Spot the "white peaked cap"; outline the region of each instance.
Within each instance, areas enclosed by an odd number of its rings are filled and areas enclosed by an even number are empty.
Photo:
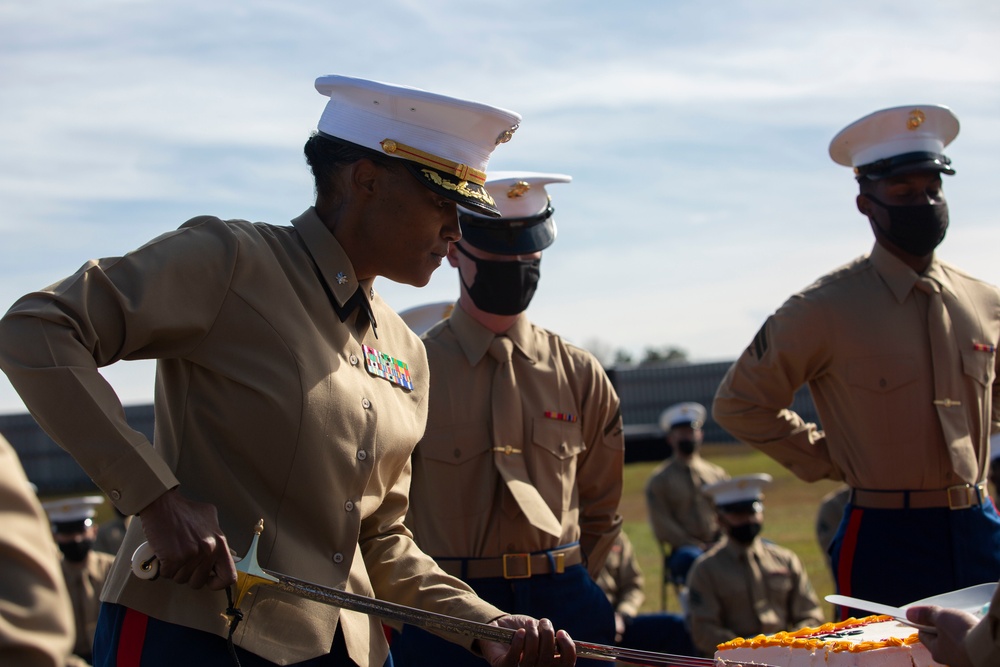
[[[707,413],[706,408],[701,404],[694,402],[683,402],[671,406],[661,413],[659,424],[662,431],[668,432],[675,426],[679,424],[690,424],[693,429],[701,428],[705,421]]]
[[[338,75],[320,76],[315,83],[317,91],[330,98],[317,125],[320,133],[358,145],[384,155],[402,159],[423,184],[455,201],[488,215],[498,215],[492,199],[484,189],[489,158],[496,146],[509,140],[521,121],[520,114],[497,107],[429,92],[415,88]]]
[[[940,105],[908,105],[876,111],[848,125],[835,136],[829,147],[830,156],[836,163],[855,168],[856,174],[865,175],[867,171],[877,177],[899,172],[927,169],[953,174],[949,161],[942,153],[943,149],[953,141],[959,132],[959,120],[948,107]]]

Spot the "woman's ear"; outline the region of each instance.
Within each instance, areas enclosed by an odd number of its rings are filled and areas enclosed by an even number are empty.
[[[378,179],[380,172],[384,170],[373,161],[367,158],[361,158],[350,165],[350,184],[352,188],[361,193],[366,194],[373,194],[376,192]]]

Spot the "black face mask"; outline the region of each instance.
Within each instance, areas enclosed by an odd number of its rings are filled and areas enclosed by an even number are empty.
[[[886,238],[902,250],[916,257],[924,257],[930,254],[944,239],[949,223],[948,204],[887,205],[868,193],[868,198],[887,211],[890,223],[888,230],[881,226],[874,217],[870,218]]]
[[[684,439],[677,442],[677,447],[679,452],[685,455],[689,455],[693,454],[696,448],[696,444],[695,441],[688,439]]]
[[[461,280],[474,304],[484,312],[500,315],[516,315],[526,310],[536,290],[540,275],[540,259],[495,261],[478,258],[472,255],[460,245],[456,245],[459,251],[471,259],[476,265],[476,275],[471,286]]]
[[[751,522],[729,528],[728,534],[731,539],[743,545],[750,545],[759,534],[762,528],[762,524],[755,522]]]
[[[66,560],[72,562],[81,562],[86,559],[93,546],[93,540],[81,540],[83,541],[65,542],[59,542],[58,545]]]

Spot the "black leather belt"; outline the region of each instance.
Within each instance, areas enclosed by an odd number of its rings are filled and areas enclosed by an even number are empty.
[[[878,509],[913,509],[946,508],[958,510],[979,506],[989,498],[985,482],[976,485],[964,484],[936,490],[890,491],[852,489],[851,502],[855,507]]]
[[[544,574],[562,574],[566,568],[583,562],[580,546],[575,544],[546,551],[531,553],[510,553],[494,558],[451,559],[447,558],[436,559],[439,566],[447,573],[463,579],[491,578],[502,577],[506,579],[522,579]]]

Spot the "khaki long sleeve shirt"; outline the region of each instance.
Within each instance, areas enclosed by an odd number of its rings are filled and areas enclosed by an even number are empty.
[[[26,667],[64,667],[74,643],[73,612],[64,579],[59,567],[59,553],[52,536],[50,522],[29,484],[19,460],[11,445],[0,434],[0,556],[0,665],[16,665]]]
[[[990,433],[1000,430],[1000,410],[996,398],[997,346],[1000,342],[1000,291],[935,258],[925,274],[939,280],[959,346],[961,367],[953,369],[963,390],[958,408],[965,413],[977,459],[971,465],[980,472],[976,479],[962,479],[954,471],[935,406],[931,352],[927,323],[928,296],[914,287],[919,275],[877,243],[870,255],[839,268],[792,297],[767,320],[755,339],[729,370],[717,392],[713,406],[714,419],[737,438],[766,452],[807,482],[823,478],[844,479],[851,487],[878,490],[927,490],[983,481],[988,461]],[[807,383],[824,428],[820,430],[789,409],[796,389]]]
[[[258,557],[263,567],[321,584],[486,623],[503,613],[477,598],[466,585],[442,572],[417,548],[404,524],[410,478],[410,455],[425,426],[429,374],[423,344],[366,283],[360,285],[344,249],[311,208],[286,227],[200,216],[122,257],[89,262],[68,279],[19,300],[0,323],[0,364],[41,426],[74,457],[124,514],[134,514],[175,485],[189,498],[214,504],[231,548],[245,554],[258,519],[265,519]],[[388,650],[379,620],[264,588],[249,595],[235,640],[242,647],[272,661],[296,662],[329,652],[338,623],[343,627],[348,652],[357,665],[382,665]],[[225,592],[197,590],[165,580],[144,581],[130,575],[128,557],[143,540],[141,518],[132,521],[102,598],[165,620],[226,636]],[[128,426],[119,400],[97,369],[122,359],[157,358],[155,445]],[[377,337],[360,311],[341,322],[330,300],[342,306],[361,287],[377,321]],[[389,380],[397,363],[405,365],[412,388]]]
[[[677,459],[669,459],[656,468],[651,475],[645,490],[649,520],[656,538],[674,548],[690,545],[701,547],[717,540],[719,530],[715,509],[711,499],[702,491],[703,487],[729,479],[729,475],[720,467],[706,460],[699,455],[695,455],[688,461]]]
[[[624,449],[619,400],[603,368],[591,354],[534,325],[523,314],[505,334],[514,342],[513,368],[522,397],[523,434],[522,449],[532,481],[562,527],[562,536],[553,536],[532,526],[509,494],[493,460],[491,387],[496,362],[486,353],[495,335],[457,306],[449,318],[424,334],[432,378],[427,431],[414,452],[410,515],[406,519],[422,549],[436,558],[487,558],[509,553],[542,551],[579,541],[591,575],[596,577],[622,523],[617,507],[621,496]]]
[[[772,634],[782,630],[793,631],[803,627],[817,627],[825,621],[817,597],[798,557],[788,549],[758,538],[748,548],[727,538],[699,557],[692,567],[687,580],[689,591],[689,622],[692,639],[699,651],[708,656],[713,655],[717,645],[737,637],[749,638],[761,634]],[[759,572],[760,581],[754,583],[755,571]]]

